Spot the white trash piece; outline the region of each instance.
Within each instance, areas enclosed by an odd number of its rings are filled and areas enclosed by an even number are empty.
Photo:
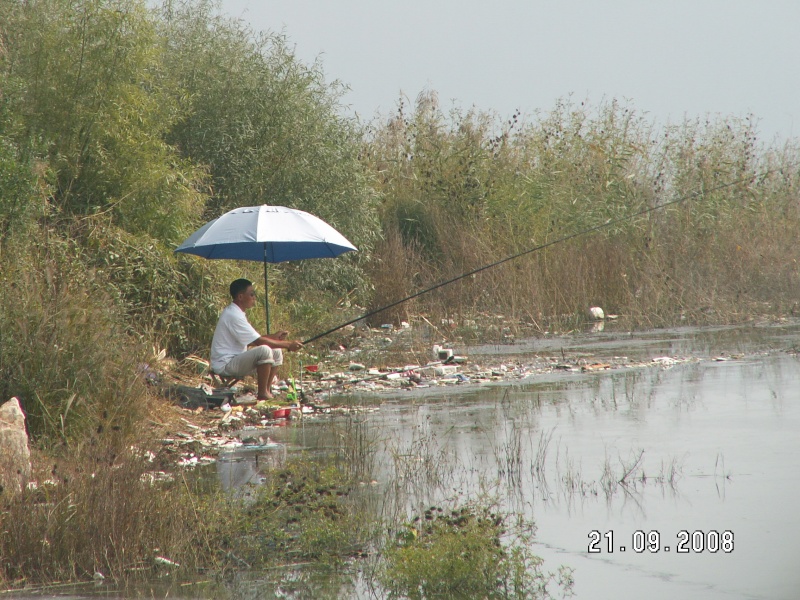
[[[597,320],[601,320],[605,319],[605,314],[602,308],[597,306],[593,306],[588,309],[587,313],[590,319]]]
[[[438,344],[433,346],[434,357],[441,361],[447,361],[453,357],[453,350],[448,348],[444,348]]]
[[[437,366],[434,370],[435,376],[441,377],[449,375],[453,375],[457,373],[458,367],[454,365],[443,365]]]
[[[180,567],[180,564],[161,556],[155,556],[153,560],[156,564],[165,566],[170,567]]]

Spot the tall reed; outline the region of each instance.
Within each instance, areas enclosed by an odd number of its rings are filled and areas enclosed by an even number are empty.
[[[790,241],[800,225],[800,148],[795,141],[768,147],[760,143],[754,117],[693,120],[658,128],[628,105],[613,101],[591,107],[565,100],[527,120],[516,114],[507,120],[474,110],[443,112],[434,93],[425,92],[410,109],[404,102],[385,124],[375,126],[364,155],[367,166],[375,170],[378,188],[383,197],[382,224],[391,244],[378,249],[373,260],[391,263],[399,275],[412,264],[413,279],[402,277],[407,294],[515,253],[675,200],[685,201],[614,225],[606,229],[559,244],[438,290],[417,300],[419,310],[444,315],[465,315],[488,310],[525,318],[581,313],[592,304],[632,317],[634,323],[653,326],[686,321],[694,323],[740,321],[753,314],[780,315],[789,311],[800,288],[797,246]]]

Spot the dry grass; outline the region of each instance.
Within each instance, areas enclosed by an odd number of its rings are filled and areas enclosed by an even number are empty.
[[[215,550],[210,547],[204,522],[198,515],[193,492],[180,474],[174,481],[154,483],[146,474],[153,466],[142,453],[123,447],[107,437],[88,443],[65,456],[38,455],[36,478],[38,486],[11,498],[3,498],[3,509],[0,521],[0,547],[3,560],[0,566],[0,581],[6,586],[34,585],[56,581],[88,581],[97,573],[120,584],[158,572],[157,557],[167,558],[190,570],[213,563]]]
[[[792,142],[781,148],[760,145],[752,119],[723,118],[713,122],[688,122],[658,130],[629,107],[613,102],[592,109],[563,102],[527,124],[515,118],[505,122],[477,112],[443,114],[433,94],[423,94],[412,112],[402,106],[396,117],[374,133],[368,145],[384,202],[382,223],[392,240],[375,250],[374,262],[392,265],[376,282],[375,306],[386,303],[516,253],[612,221],[607,229],[566,241],[439,289],[416,300],[418,310],[433,318],[468,317],[482,311],[538,321],[557,315],[581,314],[592,304],[631,318],[634,325],[657,326],[681,322],[704,323],[737,322],[756,314],[781,316],[791,309],[800,290],[799,251],[793,240],[800,225],[800,149]],[[616,221],[643,210],[683,198],[681,203],[629,220]]]

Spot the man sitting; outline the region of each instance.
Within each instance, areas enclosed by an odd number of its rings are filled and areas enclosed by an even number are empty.
[[[222,376],[243,377],[256,371],[257,376],[259,400],[273,398],[270,388],[277,367],[283,364],[283,350],[296,351],[303,347],[302,342],[286,340],[287,332],[282,331],[272,335],[260,335],[248,321],[245,311],[255,305],[256,301],[252,283],[246,279],[237,279],[229,285],[232,302],[221,313],[211,344],[210,365],[213,372]]]

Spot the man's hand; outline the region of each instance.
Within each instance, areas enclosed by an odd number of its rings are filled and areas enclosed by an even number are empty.
[[[282,331],[275,334],[263,335],[250,345],[266,345],[272,348],[277,348],[284,349],[288,351],[296,351],[303,348],[303,344],[298,340],[286,341],[288,333],[284,331]]]

